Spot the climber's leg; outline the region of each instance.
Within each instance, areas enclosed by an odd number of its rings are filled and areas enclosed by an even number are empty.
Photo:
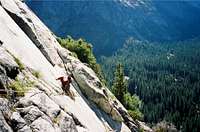
[[[68,96],[73,100],[75,100],[73,91],[70,90],[70,85],[69,85],[65,87],[65,91],[67,96]]]

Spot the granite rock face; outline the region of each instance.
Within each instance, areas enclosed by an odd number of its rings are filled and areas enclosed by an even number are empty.
[[[16,23],[24,32],[33,42],[43,54],[52,65],[61,64],[61,61],[58,55],[57,54],[56,49],[59,45],[52,33],[29,9],[26,5],[18,0],[1,0],[1,2],[2,6],[11,17]]]
[[[14,79],[19,72],[18,70],[18,66],[16,62],[14,60],[11,54],[9,53],[4,49],[0,47],[0,89],[3,90],[7,89],[7,87],[6,86],[9,80],[7,79],[11,78]],[[0,93],[7,93],[4,91],[0,91]]]
[[[32,131],[41,132],[104,132],[111,131],[124,132],[137,131],[140,126],[138,123],[126,119],[131,117],[127,114],[126,109],[121,105],[119,101],[115,99],[110,91],[106,87],[102,85],[100,81],[92,69],[88,67],[72,56],[70,51],[62,48],[57,42],[55,37],[51,32],[24,3],[18,0],[0,0],[0,67],[0,85],[1,95],[5,95],[0,97],[0,131],[10,132],[14,131],[23,132],[30,132]],[[60,82],[56,80],[57,77],[70,75],[68,74],[73,74],[74,77],[70,86],[70,92],[73,98],[66,94],[62,89]],[[134,129],[130,129],[130,125],[126,125],[131,121],[134,125]],[[21,96],[17,96],[19,93],[25,93]],[[36,73],[42,75],[37,77]]]

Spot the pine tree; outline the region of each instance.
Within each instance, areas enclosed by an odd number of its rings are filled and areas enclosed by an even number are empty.
[[[120,102],[123,102],[124,96],[127,92],[127,90],[126,81],[125,81],[123,68],[121,64],[118,64],[115,72],[115,77],[112,88],[112,91],[116,97]]]
[[[133,119],[141,119],[143,118],[143,114],[140,112],[141,102],[138,96],[134,95],[131,95],[128,91],[128,87],[127,83],[125,79],[124,72],[123,68],[121,64],[118,64],[116,69],[115,74],[114,82],[112,87],[112,91],[116,97],[128,110],[128,112]]]

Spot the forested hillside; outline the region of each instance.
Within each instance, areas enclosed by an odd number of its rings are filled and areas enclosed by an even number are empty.
[[[143,102],[143,106],[142,111],[144,115],[144,121],[151,123],[156,123],[165,120],[172,122],[176,125],[178,129],[185,131],[192,131],[196,132],[200,130],[200,86],[200,42],[198,39],[189,41],[173,43],[168,44],[168,43],[163,44],[155,43],[144,42],[136,40],[130,38],[126,42],[121,50],[111,57],[102,57],[101,61],[106,77],[110,84],[112,83],[113,75],[117,62],[123,63],[125,70],[125,75],[129,77],[129,91],[133,94],[137,94]]]
[[[200,34],[200,25],[199,27],[200,19],[200,2],[197,1],[181,0],[114,0],[47,0],[25,0],[28,5],[57,36],[64,37],[70,35],[76,39],[80,38],[84,38],[88,41],[93,44],[94,50],[95,55],[101,56],[102,55],[110,55],[116,51],[117,49],[121,48],[124,42],[128,37],[132,36],[140,40],[157,41],[168,41],[185,40],[193,38]]]

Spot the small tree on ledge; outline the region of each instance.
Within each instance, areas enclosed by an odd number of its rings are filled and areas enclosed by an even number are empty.
[[[126,80],[124,74],[123,68],[121,64],[118,64],[116,68],[114,82],[113,81],[112,91],[113,93],[116,97],[128,110],[129,115],[134,119],[139,119],[140,121],[143,117],[143,115],[140,111],[141,103],[142,103],[139,98],[139,97],[135,95],[131,95],[128,91],[127,81]]]
[[[120,102],[124,102],[124,96],[127,92],[127,84],[124,77],[124,73],[123,68],[121,64],[118,64],[115,72],[115,76],[112,88],[112,91],[113,93]]]

